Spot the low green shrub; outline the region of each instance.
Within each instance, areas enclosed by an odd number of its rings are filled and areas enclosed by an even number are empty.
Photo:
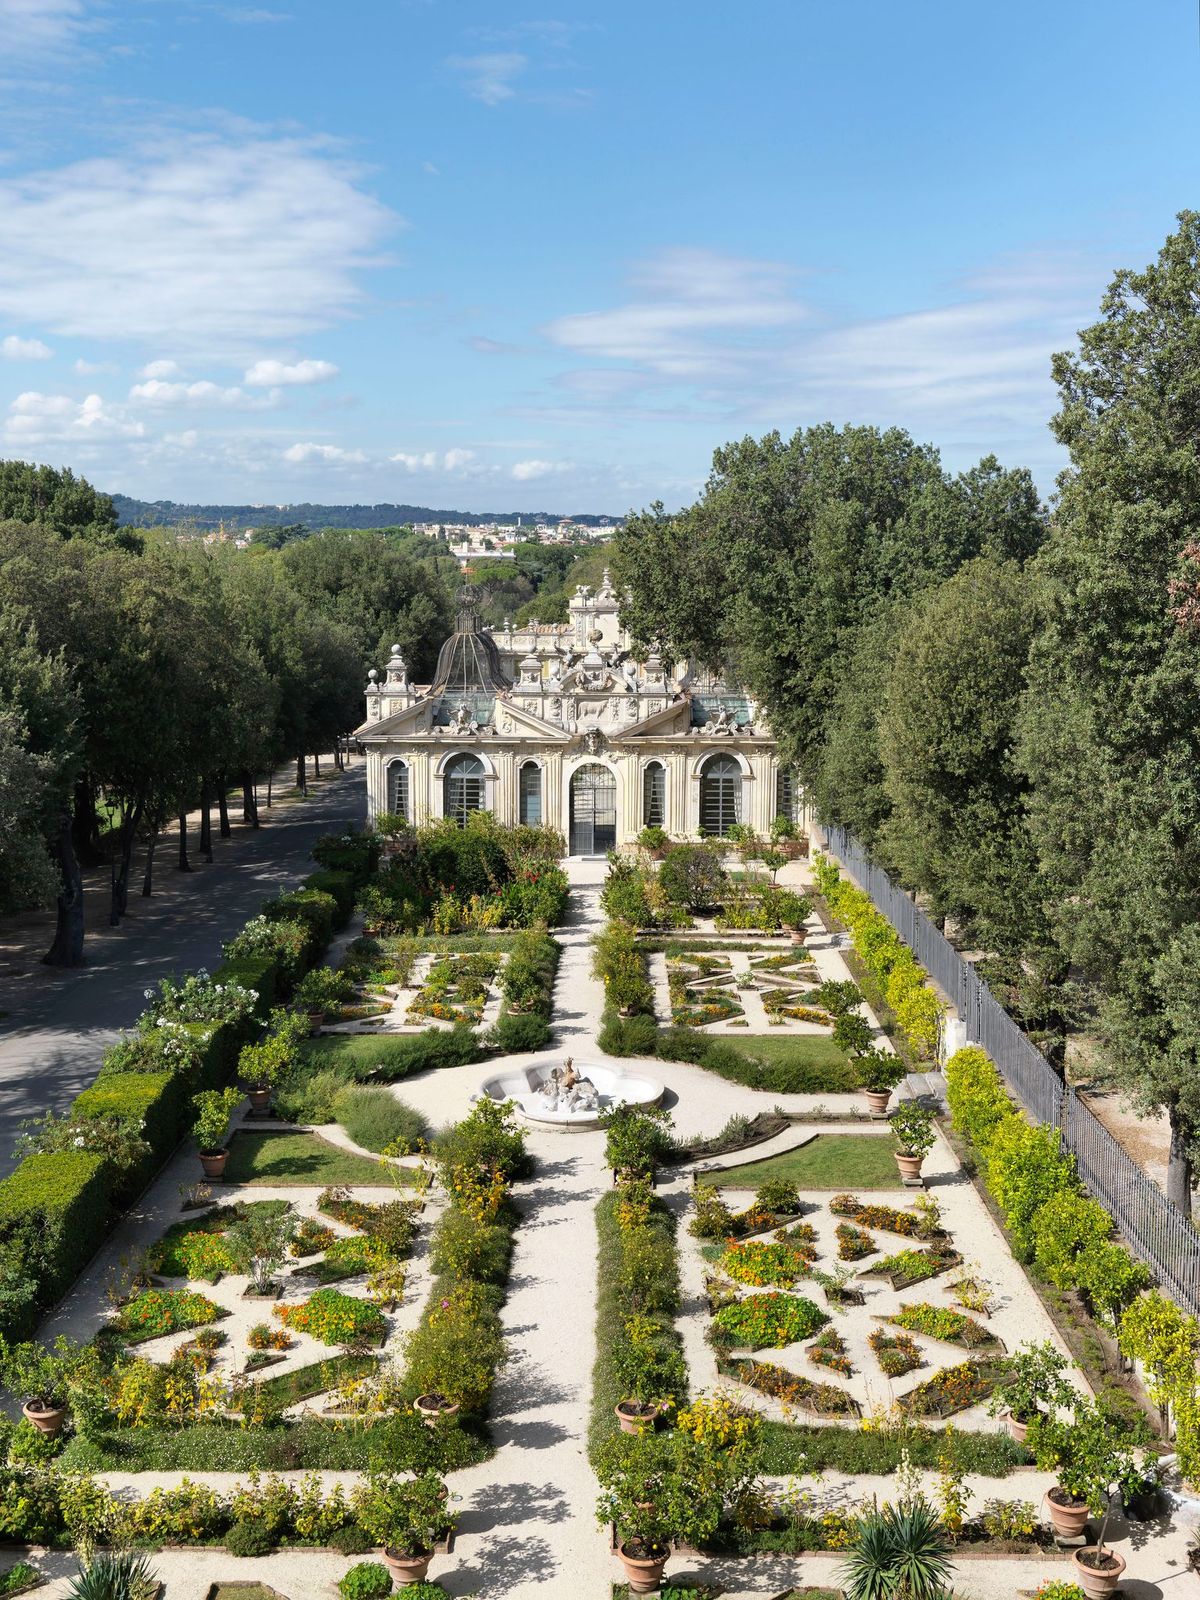
[[[386,1088],[346,1085],[340,1089],[334,1099],[332,1108],[334,1117],[354,1142],[363,1148],[375,1152],[381,1152],[388,1146],[402,1140],[411,1149],[428,1133],[428,1124],[423,1115],[398,1099]]]
[[[985,1154],[994,1130],[1014,1109],[997,1069],[980,1046],[967,1046],[954,1053],[946,1064],[947,1101],[954,1129],[968,1139],[981,1155]]]
[[[358,886],[350,873],[325,868],[311,874],[304,880],[304,890],[328,895],[336,903],[333,924],[336,929],[344,927],[352,914]]]
[[[29,1331],[37,1312],[46,1309],[60,1298],[109,1232],[112,1173],[103,1157],[83,1150],[30,1155],[0,1185],[0,1254],[3,1260],[3,1274],[0,1278],[0,1331],[7,1335]]]
[[[607,1008],[603,1015],[602,1025],[596,1043],[604,1053],[616,1056],[654,1056],[659,1030],[653,1015],[641,1015],[622,1019],[614,1008]]]
[[[463,1065],[484,1059],[487,1053],[474,1030],[466,1024],[449,1029],[428,1029],[418,1034],[385,1036],[327,1035],[301,1043],[301,1068],[341,1070],[343,1063],[347,1066],[346,1076],[362,1080],[373,1078],[385,1082],[394,1082],[419,1072]]]
[[[539,1014],[522,1014],[509,1011],[502,1011],[488,1036],[488,1045],[501,1054],[533,1053],[548,1048],[553,1040],[553,1032],[550,1024],[545,1017]]]
[[[269,1530],[261,1521],[247,1519],[234,1522],[225,1537],[225,1546],[231,1555],[241,1558],[259,1557],[269,1554],[274,1547],[275,1542]]]
[[[317,959],[327,946],[333,934],[337,912],[337,902],[331,894],[311,889],[298,889],[277,896],[263,903],[261,913],[269,921],[301,922],[308,930],[307,965]]]
[[[362,1562],[350,1568],[337,1583],[338,1590],[345,1600],[382,1600],[393,1593],[392,1576],[388,1569],[379,1562]]]

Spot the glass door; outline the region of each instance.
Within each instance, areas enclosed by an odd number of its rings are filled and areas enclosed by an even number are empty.
[[[579,768],[572,777],[570,788],[570,854],[578,856],[602,856],[616,846],[617,831],[616,788],[615,774],[605,767],[594,764]]]

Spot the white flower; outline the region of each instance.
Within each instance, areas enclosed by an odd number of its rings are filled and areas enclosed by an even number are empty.
[[[73,1142],[75,1148],[81,1149],[86,1147],[86,1139],[81,1135],[75,1138]]]

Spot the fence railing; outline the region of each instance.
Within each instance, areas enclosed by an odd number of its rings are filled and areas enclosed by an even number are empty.
[[[1111,1215],[1131,1249],[1155,1271],[1165,1289],[1193,1314],[1200,1314],[1200,1233],[1148,1178],[1073,1089],[1066,1085],[992,994],[987,985],[902,889],[867,855],[854,837],[839,827],[824,828],[825,849],[863,889],[909,947],[962,1019],[967,1039],[985,1050],[1031,1119],[1058,1128],[1065,1146],[1075,1157],[1080,1179]]]

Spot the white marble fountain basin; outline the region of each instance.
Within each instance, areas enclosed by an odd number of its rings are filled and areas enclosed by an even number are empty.
[[[549,1083],[552,1066],[556,1064],[510,1069],[485,1079],[476,1098],[486,1097],[498,1102],[513,1099],[525,1118],[533,1122],[566,1128],[590,1128],[598,1125],[597,1108],[552,1108],[545,1103],[542,1092]],[[581,1079],[588,1079],[595,1088],[602,1109],[618,1104],[655,1105],[662,1099],[664,1084],[643,1075],[621,1072],[607,1066],[576,1063],[575,1069]]]

